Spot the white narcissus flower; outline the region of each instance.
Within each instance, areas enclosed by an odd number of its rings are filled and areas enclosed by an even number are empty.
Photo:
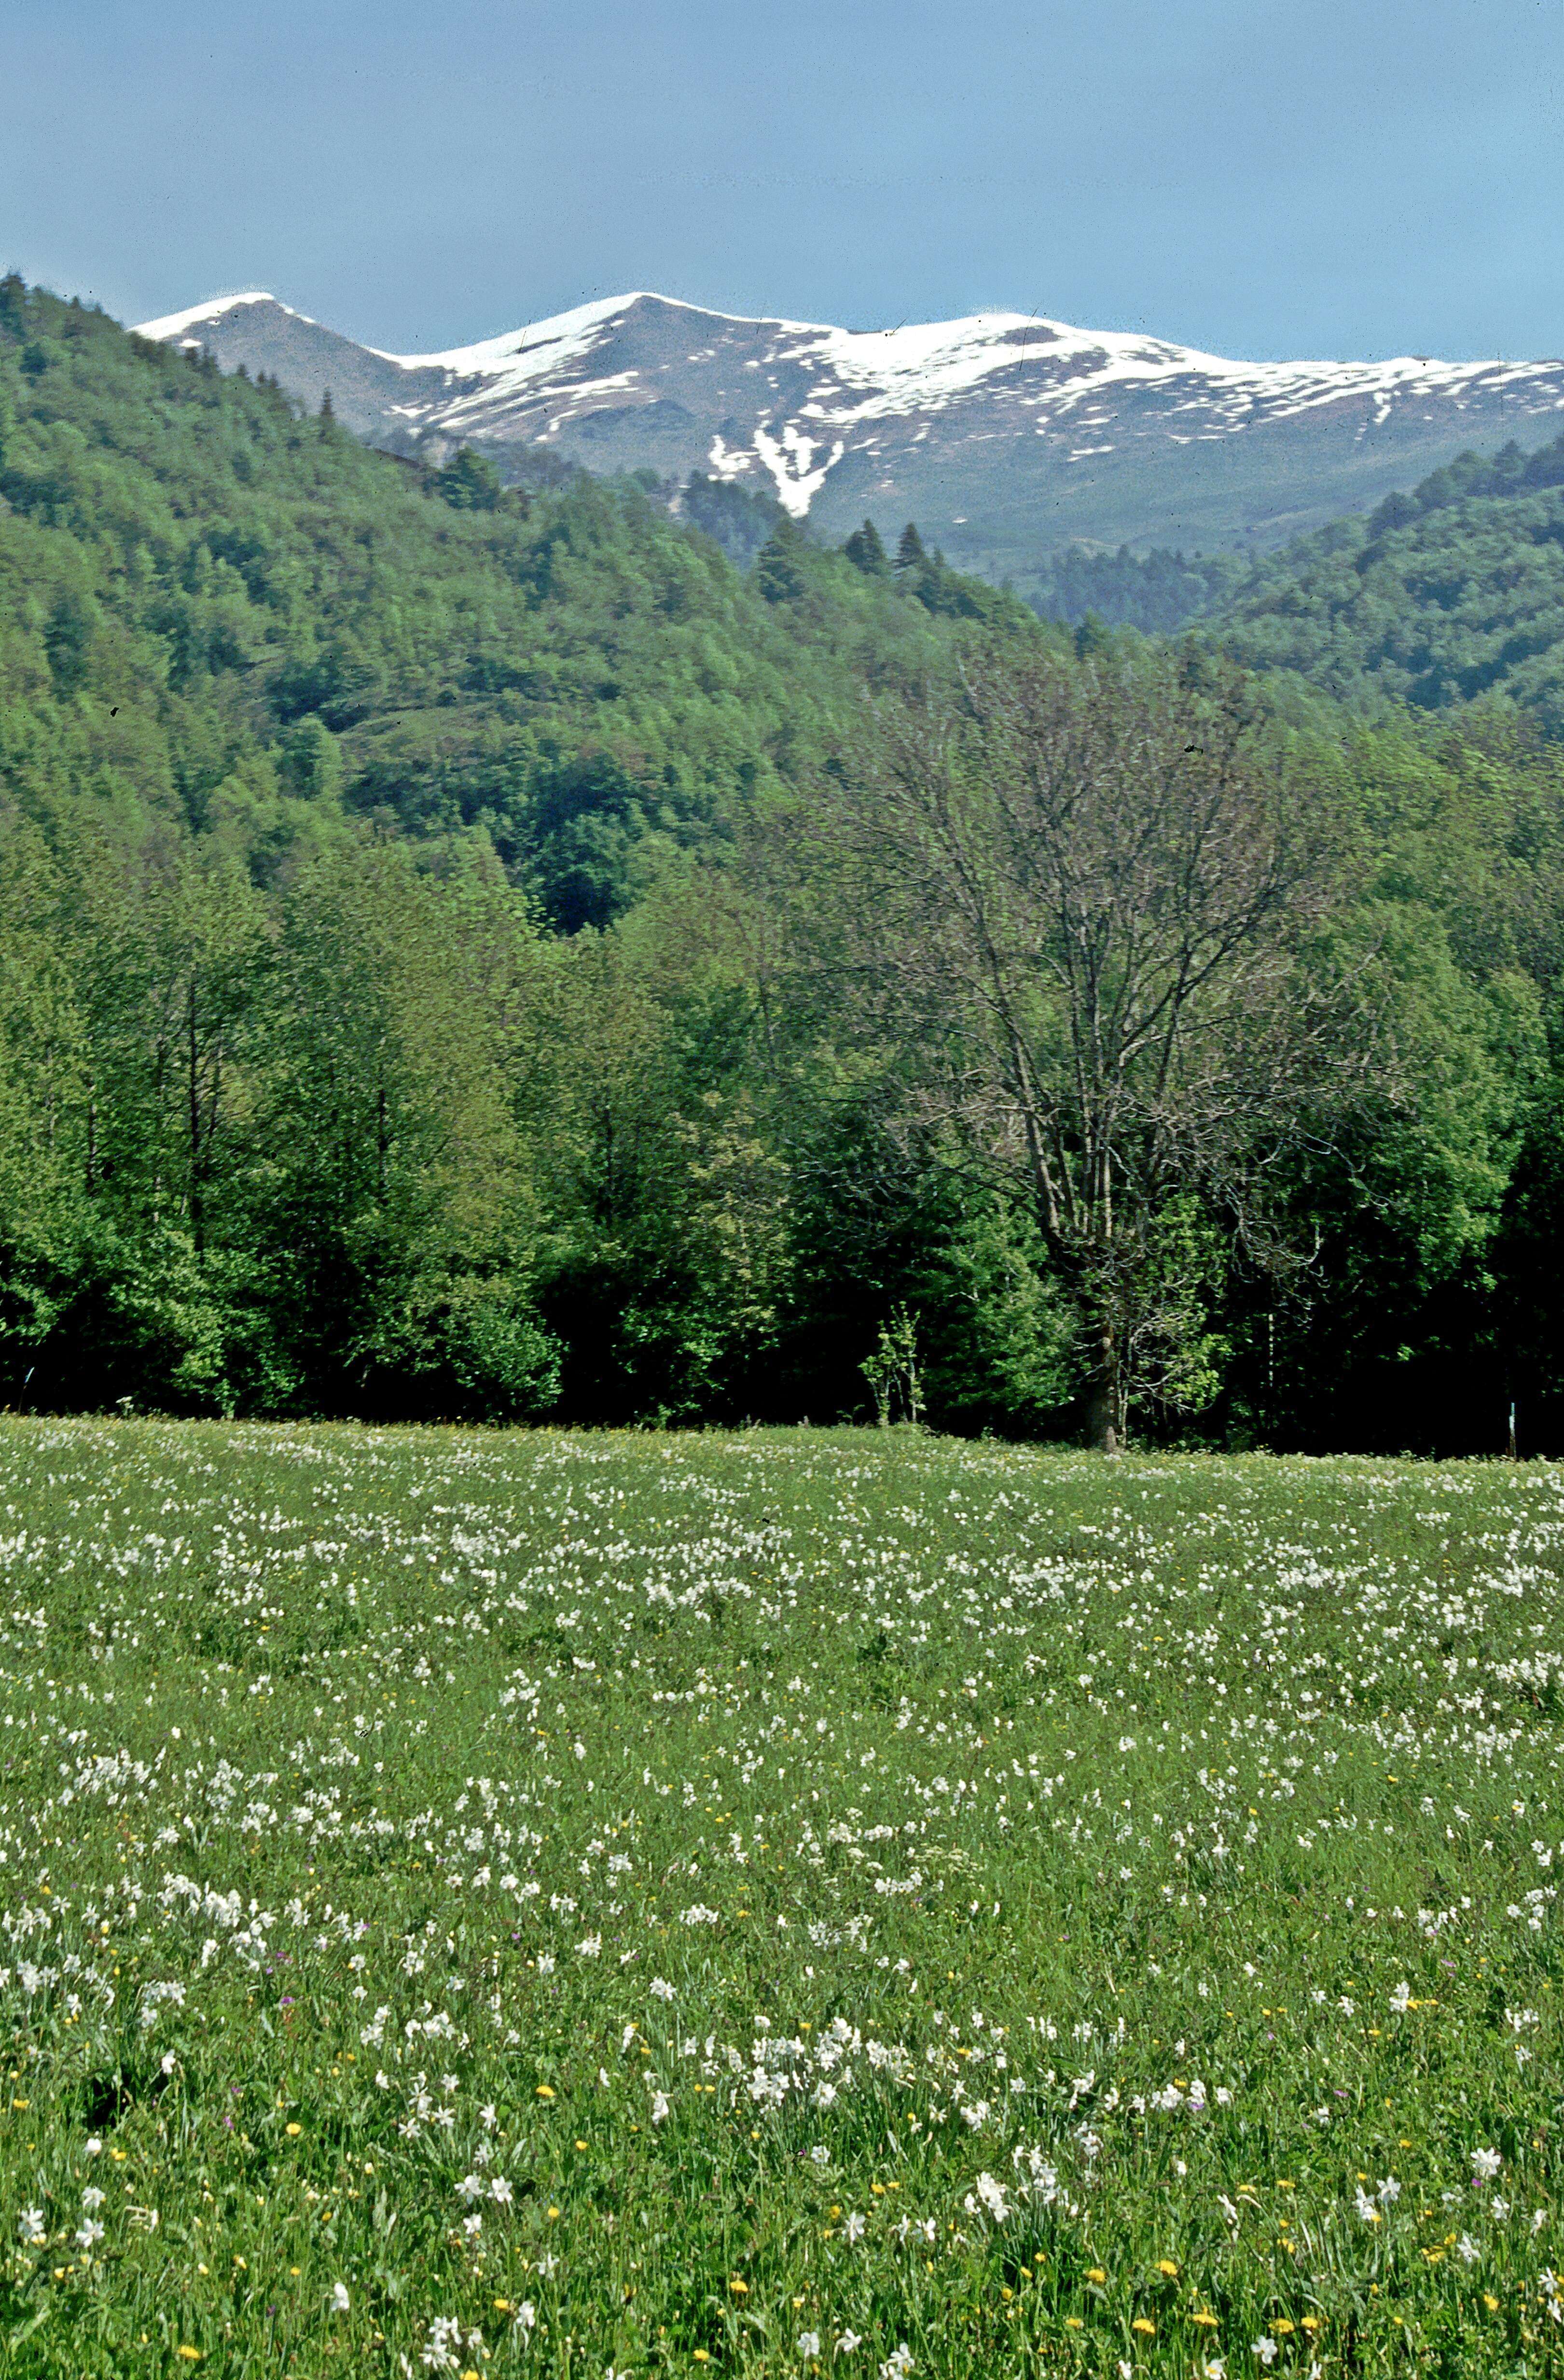
[[[340,2279],[333,2284],[332,2295],[333,2309],[339,2313],[347,2313],[350,2309],[350,2295],[345,2284]]]
[[[1486,2182],[1496,2178],[1500,2169],[1502,2160],[1498,2152],[1490,2148],[1482,2147],[1472,2150],[1471,2156],[1474,2180],[1479,2182]]]

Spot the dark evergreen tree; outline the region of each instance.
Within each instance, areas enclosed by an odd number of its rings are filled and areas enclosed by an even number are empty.
[[[491,459],[465,444],[436,475],[435,485],[443,499],[456,511],[491,512],[499,506],[503,491],[499,472]]]
[[[804,540],[795,523],[788,516],[780,518],[765,546],[761,550],[756,565],[756,582],[759,591],[770,604],[794,600],[804,592],[806,581],[799,559]]]
[[[899,573],[920,571],[927,566],[928,558],[915,524],[909,522],[905,527],[899,540],[894,566]]]
[[[867,577],[886,577],[891,566],[885,548],[872,519],[866,518],[861,528],[851,533],[845,541],[843,550],[848,560]]]

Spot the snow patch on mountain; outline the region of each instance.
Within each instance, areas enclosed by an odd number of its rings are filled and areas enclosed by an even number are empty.
[[[754,452],[775,483],[778,500],[793,516],[803,519],[844,450],[844,442],[838,440],[825,461],[817,466],[814,457],[822,451],[820,444],[789,422],[775,438],[765,427],[757,428],[753,441]]]
[[[644,293],[634,293],[585,305],[475,344],[431,353],[398,354],[379,350],[370,351],[408,370],[439,369],[462,378],[479,376],[519,389],[590,352],[599,330],[636,303]]]

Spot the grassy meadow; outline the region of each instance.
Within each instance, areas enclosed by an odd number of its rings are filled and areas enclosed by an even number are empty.
[[[1532,2374],[1564,2371],[1559,1873],[1564,1869],[1564,1468],[1062,1454],[870,1431],[603,1436],[8,1420],[0,1424],[0,2373],[72,2374],[761,2374],[949,2380],[964,2374]]]

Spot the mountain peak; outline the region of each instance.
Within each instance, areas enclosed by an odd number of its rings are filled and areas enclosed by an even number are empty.
[[[337,415],[368,439],[406,452],[468,439],[493,451],[540,442],[599,472],[649,468],[681,481],[693,471],[764,492],[838,534],[867,515],[892,532],[912,516],[964,566],[1022,580],[1049,551],[1073,541],[1206,548],[1272,543],[1406,486],[1473,445],[1549,438],[1564,407],[1564,365],[1558,362],[1236,361],[1140,333],[1105,332],[1007,310],[872,331],[709,310],[651,290],[606,297],[471,345],[430,353],[387,353],[343,338],[262,291],[215,299],[139,326],[145,335],[209,348],[224,367],[266,370],[311,405],[330,387]]]
[[[265,290],[214,297],[194,307],[133,326],[139,335],[155,341],[175,342],[195,328],[218,322],[239,309],[270,306],[297,321],[309,321]]]

